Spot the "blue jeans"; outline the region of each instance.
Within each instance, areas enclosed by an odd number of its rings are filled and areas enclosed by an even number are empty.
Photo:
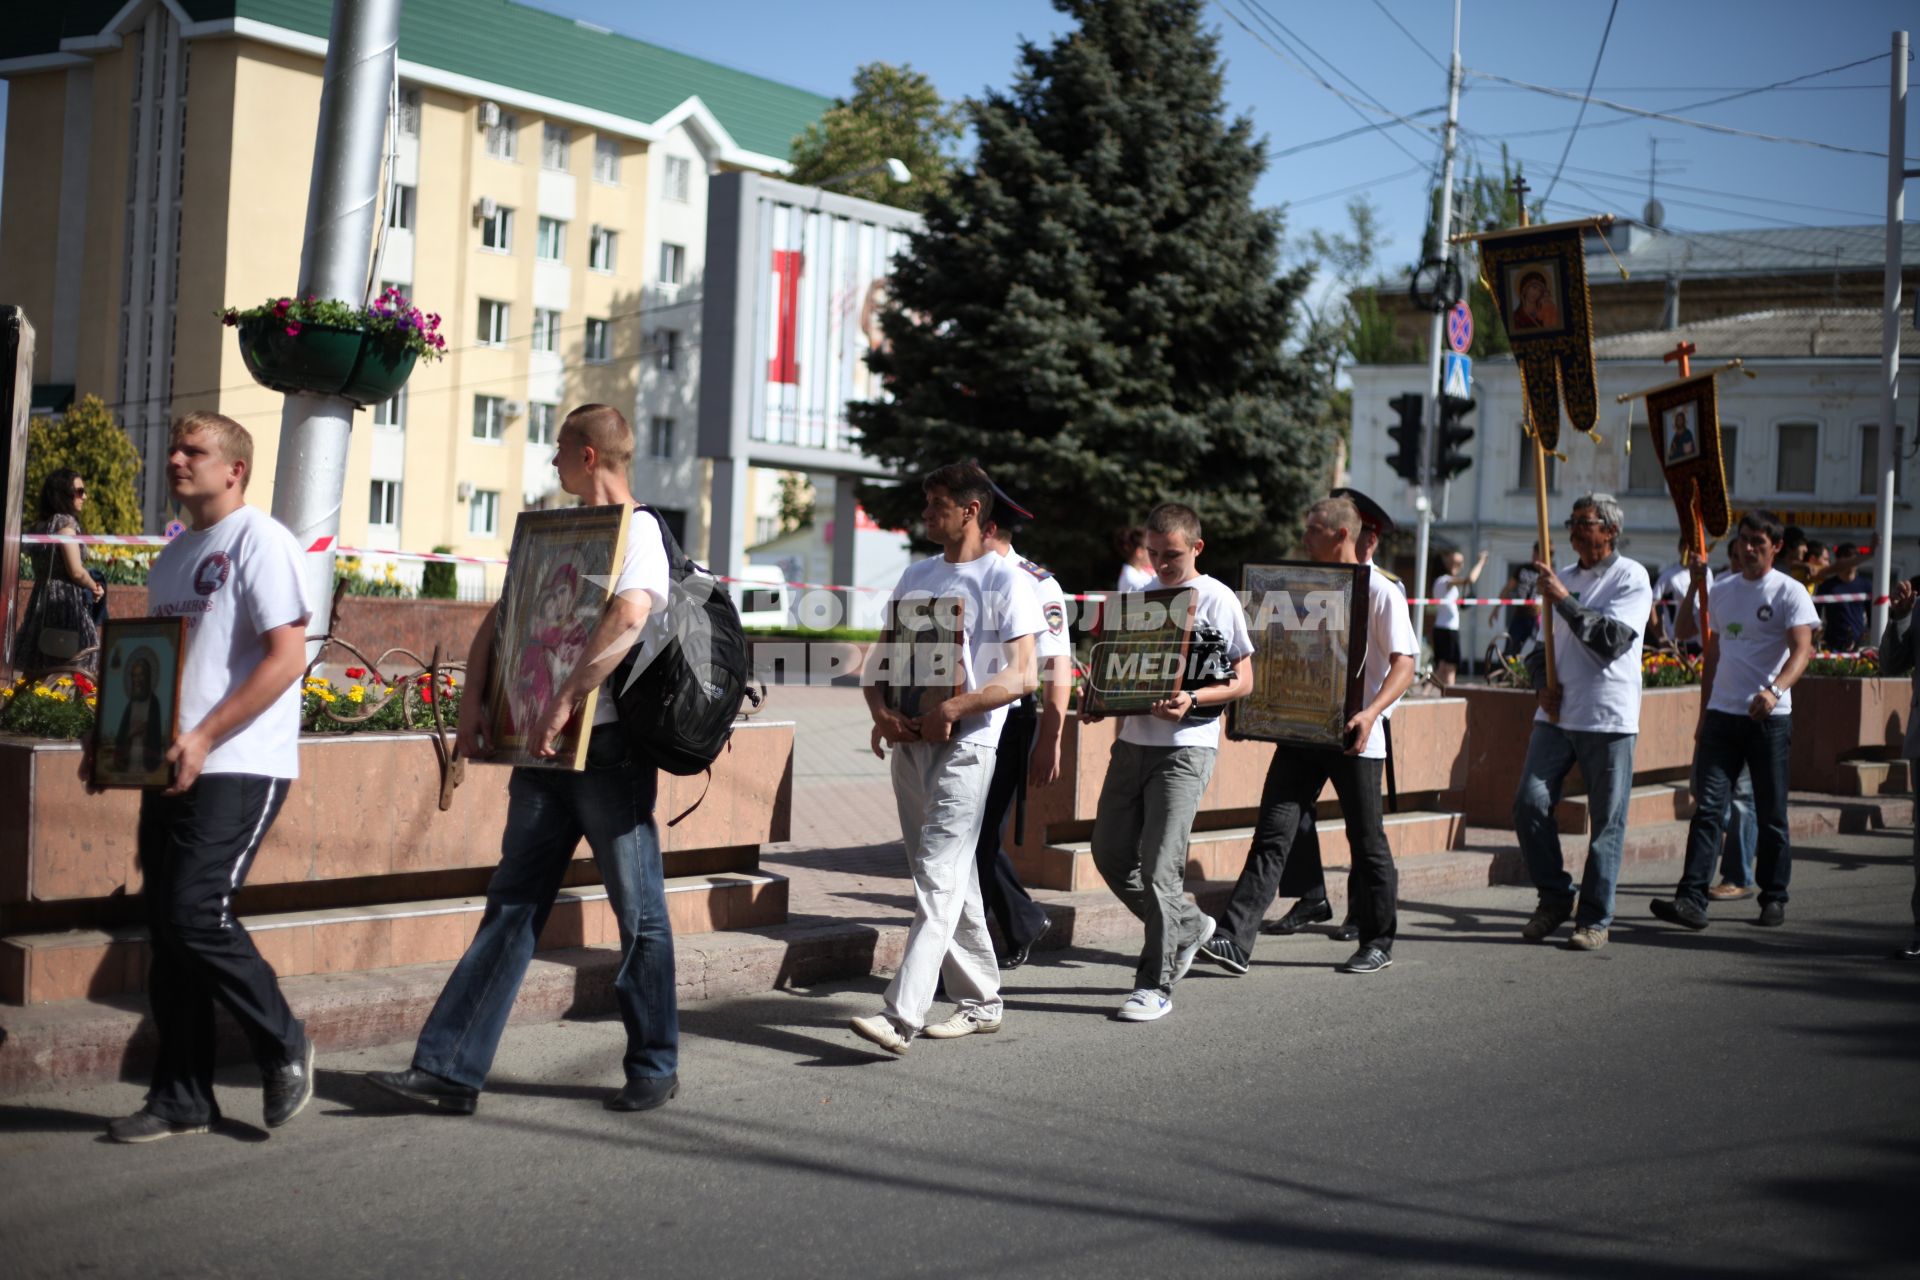
[[[1750,771],[1757,829],[1756,869],[1760,903],[1787,902],[1792,865],[1787,826],[1791,716],[1770,716],[1759,722],[1747,716],[1707,710],[1703,716],[1695,755],[1696,809],[1689,831],[1685,868],[1674,898],[1704,911],[1708,906],[1707,890],[1716,861],[1722,854],[1723,833],[1735,780],[1743,768]]]
[[[1726,834],[1719,865],[1721,879],[1730,884],[1745,888],[1753,886],[1758,832],[1751,770],[1742,767],[1731,789],[1728,810],[1724,818]],[[1697,768],[1691,785],[1696,797],[1700,794]]]
[[[678,1028],[673,943],[665,898],[661,853],[652,811],[657,785],[656,770],[632,757],[618,725],[602,725],[593,732],[584,772],[539,768],[513,769],[500,864],[488,886],[486,907],[475,938],[453,972],[421,1034],[413,1060],[415,1067],[475,1089],[483,1086],[519,988],[570,861],[582,837],[587,840],[619,925],[622,959],[613,984],[629,1042],[623,1064],[628,1079],[668,1076],[677,1071]]]
[[[1536,721],[1513,804],[1513,820],[1523,856],[1542,903],[1559,907],[1577,906],[1576,925],[1603,929],[1611,925],[1632,784],[1635,734],[1567,730],[1550,723]],[[1587,859],[1578,895],[1565,865],[1554,811],[1561,797],[1564,779],[1577,762],[1587,783],[1591,832]]]

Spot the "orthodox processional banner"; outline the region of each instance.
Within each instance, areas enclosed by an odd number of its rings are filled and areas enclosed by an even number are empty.
[[[1684,531],[1702,527],[1707,535],[1718,539],[1729,530],[1731,518],[1717,410],[1716,375],[1710,372],[1650,390],[1646,395],[1651,437]]]
[[[1520,372],[1534,430],[1548,452],[1557,448],[1562,407],[1575,428],[1591,433],[1598,420],[1598,396],[1592,340],[1592,310],[1585,265],[1584,234],[1601,220],[1587,219],[1478,234],[1484,280],[1496,306]]]

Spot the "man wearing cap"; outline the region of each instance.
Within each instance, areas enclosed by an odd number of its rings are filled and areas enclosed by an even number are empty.
[[[1291,935],[1308,925],[1332,919],[1317,831],[1315,806],[1308,804],[1301,807],[1300,829],[1279,883],[1278,897],[1298,897],[1296,904],[1280,919],[1262,927],[1262,932],[1283,936]],[[1396,576],[1372,563],[1381,537],[1394,531],[1394,522],[1382,506],[1359,490],[1348,487],[1333,489],[1328,496],[1350,500],[1359,514],[1362,529],[1354,548],[1359,561],[1372,566],[1372,573],[1399,594],[1403,612],[1408,608],[1404,588]],[[1382,729],[1390,804],[1393,796],[1393,751],[1391,720],[1396,703],[1383,714]],[[1349,907],[1345,920],[1330,933],[1335,940],[1352,941],[1360,935],[1352,920],[1352,876],[1349,872]],[[1232,971],[1244,972],[1217,955],[1208,956]]]
[[[1039,667],[1040,690],[1009,705],[1002,726],[976,854],[979,883],[986,910],[998,927],[1002,950],[997,960],[1002,970],[1021,967],[1052,923],[1022,884],[1001,840],[1008,813],[1018,799],[1015,842],[1019,841],[1024,823],[1024,786],[1046,787],[1058,779],[1063,730],[1072,688],[1072,648],[1063,589],[1050,571],[1019,556],[1010,542],[1011,533],[1034,517],[990,480],[994,510],[981,521],[986,548],[1016,566],[1037,592],[1045,628],[1035,636],[1035,652]]]

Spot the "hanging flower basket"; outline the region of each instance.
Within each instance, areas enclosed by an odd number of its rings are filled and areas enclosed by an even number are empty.
[[[230,308],[222,314],[224,323],[238,328],[241,353],[251,375],[264,386],[285,393],[300,392],[342,396],[363,407],[391,399],[403,387],[419,359],[435,360],[444,353],[445,341],[438,333],[439,316],[423,314],[396,290],[391,288],[369,307],[355,308],[335,300],[280,298],[245,311]]]

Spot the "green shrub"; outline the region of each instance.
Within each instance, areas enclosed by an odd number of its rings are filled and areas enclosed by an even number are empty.
[[[440,599],[451,600],[457,598],[455,565],[444,562],[429,562],[424,565],[418,597],[422,599]],[[454,550],[451,546],[442,544],[432,547],[434,553],[447,554]]]

